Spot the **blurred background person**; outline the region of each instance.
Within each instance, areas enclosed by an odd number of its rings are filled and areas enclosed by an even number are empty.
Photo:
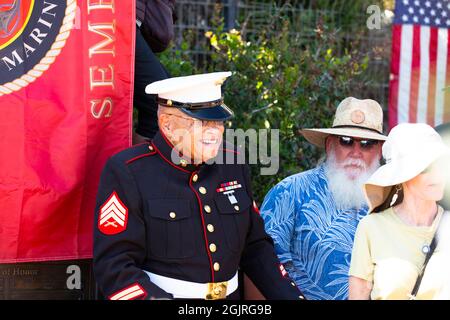
[[[441,243],[441,250],[445,251],[447,259],[450,259],[450,219],[449,215],[445,215],[439,229],[439,240]],[[442,171],[445,176],[446,180],[446,185],[444,189],[444,195],[443,199],[439,202],[442,207],[446,210],[450,210],[450,162],[448,162],[445,167]],[[435,129],[440,135],[447,146],[450,147],[450,122],[441,124],[435,127]],[[450,273],[448,273],[446,283],[448,284],[442,288],[441,292],[437,296],[437,298],[442,299],[450,299]]]
[[[416,299],[428,299],[443,298],[440,291],[446,284],[450,267],[448,257],[442,247],[442,241],[438,241],[433,253],[431,242],[444,216],[449,216],[437,202],[443,198],[445,179],[442,171],[449,158],[450,150],[443,142],[441,138],[433,128],[425,124],[413,124],[405,123],[398,125],[391,130],[383,147],[383,156],[386,161],[369,179],[363,187],[369,203],[369,212],[373,213],[361,220],[356,232],[349,274],[349,299],[410,299],[414,288],[418,287]],[[419,286],[415,284],[425,264],[425,258],[430,251],[430,258]]]
[[[174,22],[176,18],[174,11],[175,7],[175,0],[136,0],[136,22],[137,26],[136,31],[134,93],[133,106],[138,111],[136,128],[133,132],[133,144],[144,142],[152,138],[158,130],[157,113],[158,107],[155,95],[147,95],[144,88],[149,84],[161,80],[169,78],[170,74],[160,62],[155,53],[162,52],[168,48],[174,37]]]
[[[445,174],[446,178],[446,185],[443,198],[440,202],[440,203],[446,210],[450,210],[450,162],[445,170],[443,170],[443,174]],[[450,122],[439,125],[435,127],[435,129],[440,135],[447,146],[450,147]]]

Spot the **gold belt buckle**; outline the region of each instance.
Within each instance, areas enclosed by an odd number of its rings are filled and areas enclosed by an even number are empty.
[[[208,284],[208,291],[206,295],[206,300],[210,300],[225,299],[226,297],[228,281],[223,282],[209,283]]]

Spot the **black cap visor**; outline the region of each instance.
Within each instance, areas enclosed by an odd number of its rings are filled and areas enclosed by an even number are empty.
[[[192,108],[179,108],[182,112],[189,116],[200,120],[211,121],[225,121],[232,118],[234,115],[233,111],[224,104],[208,108],[200,108],[196,109]]]

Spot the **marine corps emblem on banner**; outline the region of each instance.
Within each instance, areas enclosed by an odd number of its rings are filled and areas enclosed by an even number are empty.
[[[76,0],[0,0],[0,96],[22,89],[42,75],[52,64],[63,48],[73,26],[76,12]]]

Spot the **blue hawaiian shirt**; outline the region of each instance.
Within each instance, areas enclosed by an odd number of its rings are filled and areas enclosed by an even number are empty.
[[[266,232],[274,239],[275,248],[279,258],[292,278],[308,299],[314,300],[321,299],[348,299],[348,274],[355,231],[360,220],[366,215],[368,210],[367,206],[357,209],[345,209],[337,208],[331,192],[328,188],[328,184],[323,165],[321,165],[314,169],[287,177],[270,190],[266,196],[261,208],[261,215],[264,219]]]

